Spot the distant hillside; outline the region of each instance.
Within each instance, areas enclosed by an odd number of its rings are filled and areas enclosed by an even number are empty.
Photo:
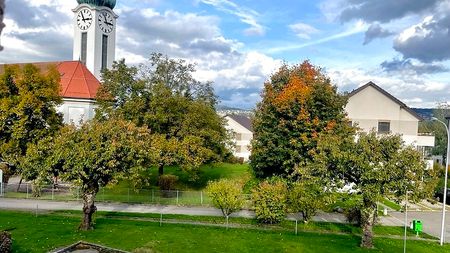
[[[426,120],[431,119],[432,116],[433,118],[433,110],[435,109],[431,108],[412,108],[416,113],[424,119]]]

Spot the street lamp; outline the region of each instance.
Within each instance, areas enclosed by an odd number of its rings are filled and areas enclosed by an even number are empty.
[[[442,246],[444,242],[445,238],[444,239],[445,225],[446,206],[447,186],[448,171],[449,161],[450,139],[450,133],[449,135],[450,129],[450,117],[448,116],[447,115],[446,119],[449,123],[448,127],[443,121],[442,121],[434,117],[433,116],[432,120],[442,123],[445,127],[447,134],[447,141],[446,162],[445,173],[444,186],[442,214],[441,232],[440,237],[440,245]]]

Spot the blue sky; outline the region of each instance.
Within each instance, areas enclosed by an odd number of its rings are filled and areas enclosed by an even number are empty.
[[[135,64],[145,62],[151,52],[159,52],[197,64],[196,78],[203,81],[214,81],[216,91],[224,105],[252,109],[260,98],[260,93],[264,83],[283,61],[294,64],[307,59],[324,70],[341,92],[350,91],[371,80],[412,107],[433,107],[440,103],[446,103],[450,96],[450,0],[402,0],[390,1],[368,0],[321,0],[317,1],[259,0],[119,0],[114,11],[120,15],[118,22],[116,59],[125,58],[128,63]],[[77,4],[75,0],[6,0],[6,27],[2,35],[2,45],[6,48],[0,54],[0,63],[68,60],[72,59],[73,15],[72,10]]]

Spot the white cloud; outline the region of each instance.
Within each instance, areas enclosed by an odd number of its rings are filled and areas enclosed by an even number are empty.
[[[314,27],[305,23],[304,23],[298,22],[300,23],[297,23],[289,25],[289,27],[299,38],[306,39],[311,39],[311,35],[314,34],[319,33],[320,31]]]
[[[363,31],[367,30],[368,25],[361,21],[358,21],[351,25],[345,30],[339,33],[335,34],[315,40],[301,44],[297,44],[284,46],[274,47],[267,50],[267,52],[272,53],[278,53],[282,52],[295,50],[307,47],[324,43],[336,40],[350,36],[355,34],[365,32]]]
[[[199,0],[203,3],[213,6],[219,10],[229,14],[237,16],[240,20],[242,22],[250,26],[250,28],[245,29],[244,32],[245,35],[256,35],[261,36],[265,34],[266,28],[258,23],[258,18],[260,14],[254,10],[244,7],[238,5],[228,0]]]
[[[420,77],[416,75],[404,76],[397,76],[384,73],[376,69],[372,70],[367,70],[355,68],[351,69],[341,69],[335,68],[333,69],[328,69],[327,74],[335,85],[336,84],[341,92],[349,92],[371,81],[375,83],[406,104],[411,107],[435,107],[438,100],[439,101],[447,101],[450,94],[450,82],[442,82],[427,78]]]

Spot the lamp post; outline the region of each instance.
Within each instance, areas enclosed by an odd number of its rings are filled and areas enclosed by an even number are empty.
[[[445,127],[447,134],[447,141],[446,160],[445,175],[444,182],[444,186],[443,199],[441,228],[440,241],[440,245],[442,246],[445,240],[445,224],[446,206],[447,186],[448,171],[449,161],[450,138],[450,133],[449,135],[450,129],[450,117],[448,116],[447,115],[446,119],[449,123],[448,127],[444,122],[434,117],[433,116],[432,120],[442,123]]]

